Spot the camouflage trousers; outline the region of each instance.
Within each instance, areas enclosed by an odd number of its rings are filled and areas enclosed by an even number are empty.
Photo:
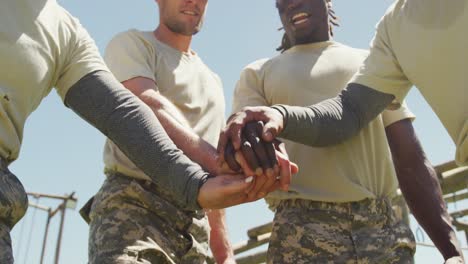
[[[96,264],[116,263],[120,264],[167,263],[188,263],[193,264],[204,263],[208,253],[209,227],[207,218],[203,212],[189,212],[183,211],[169,202],[163,199],[149,182],[134,179],[124,176],[109,175],[101,188],[95,196],[81,212],[85,219],[89,216],[90,231],[89,236],[89,263]],[[86,212],[87,206],[90,210]]]
[[[6,163],[0,158],[0,263],[5,264],[12,264],[13,262],[12,246],[10,232],[14,225],[25,215],[28,205],[28,198],[23,186],[19,180],[8,169]]]
[[[280,203],[276,210],[270,242],[267,255],[267,263],[292,263],[296,264],[315,263],[339,263],[354,264],[377,263],[413,263],[413,257],[416,246],[413,234],[408,226],[396,218],[391,207],[391,203],[387,199],[375,200],[368,199],[357,202],[341,203],[332,203],[301,200],[285,200]]]

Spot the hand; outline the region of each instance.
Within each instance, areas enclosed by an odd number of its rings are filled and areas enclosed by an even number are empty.
[[[274,144],[271,142],[266,142],[260,138],[264,126],[262,121],[254,121],[246,124],[246,125],[242,133],[242,138],[241,151],[235,151],[231,140],[227,143],[224,154],[225,160],[231,169],[237,171],[244,171],[244,174],[249,175],[255,175],[259,176],[265,174],[269,177],[273,177],[278,174],[279,171],[277,158],[276,157]]]
[[[217,148],[219,153],[221,162],[225,162],[225,150],[229,141],[231,140],[234,151],[239,151],[241,148],[242,140],[241,136],[244,126],[251,121],[263,121],[265,124],[262,130],[261,138],[267,142],[271,142],[282,130],[284,125],[283,117],[280,112],[272,108],[263,106],[258,106],[256,107],[246,107],[241,111],[232,115],[228,120],[228,123],[221,133]]]
[[[247,192],[248,188],[252,185],[253,178],[252,176],[245,178],[244,175],[220,175],[209,179],[200,188],[197,200],[200,206],[205,209],[220,209],[239,204],[253,201],[259,198],[252,198],[248,197]]]
[[[233,174],[238,174],[243,170],[235,170],[230,167],[228,162],[219,163],[219,161],[217,161],[217,167],[214,173],[216,175]],[[237,162],[236,163],[237,165]]]
[[[452,257],[448,259],[443,263],[445,264],[463,264],[465,263],[462,257],[460,256],[455,256],[457,257]]]
[[[279,171],[278,176],[272,177],[267,176],[269,175],[263,175],[255,177],[254,185],[248,190],[248,195],[249,199],[259,198],[263,198],[268,193],[278,189],[282,189],[284,191],[288,191],[289,187],[292,177],[292,175],[298,172],[298,166],[294,163],[289,161],[287,154],[280,151],[279,149],[275,151],[279,164]],[[284,149],[283,145],[280,149],[282,148]]]

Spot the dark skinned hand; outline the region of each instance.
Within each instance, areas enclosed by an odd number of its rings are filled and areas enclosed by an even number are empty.
[[[242,132],[242,141],[240,151],[235,151],[232,142],[229,141],[225,149],[224,156],[226,162],[232,170],[239,171],[244,171],[246,175],[256,175],[254,183],[248,191],[250,198],[259,198],[263,197],[268,193],[279,188],[287,190],[291,180],[291,174],[297,173],[298,169],[296,164],[290,162],[283,143],[276,139],[271,142],[266,142],[260,138],[264,129],[263,122],[259,121],[253,121],[246,124]]]

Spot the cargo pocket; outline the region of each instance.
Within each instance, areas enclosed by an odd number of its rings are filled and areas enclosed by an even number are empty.
[[[122,257],[127,259],[120,259],[117,261],[125,261],[121,263],[128,263],[131,259],[132,263],[145,263],[176,264],[167,253],[154,241],[150,238],[146,241],[142,241],[140,240],[135,243],[135,245],[127,247],[125,250],[126,256]]]
[[[16,176],[7,170],[0,171],[0,221],[6,224],[11,230],[17,222],[23,217],[26,212],[28,205],[28,198],[23,186]]]

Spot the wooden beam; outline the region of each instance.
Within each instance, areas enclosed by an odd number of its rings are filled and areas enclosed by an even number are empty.
[[[468,184],[468,167],[460,167],[449,171],[447,171],[442,174],[443,178],[441,181],[441,185],[443,193],[446,194],[453,193],[461,190],[465,190],[467,188]]]
[[[267,233],[259,236],[255,239],[250,239],[248,240],[235,245],[233,247],[234,254],[238,254],[244,252],[262,245],[268,243],[270,238],[271,233]]]
[[[439,173],[442,174],[444,172],[454,169],[458,167],[455,161],[450,161],[434,166],[434,168],[438,174]]]
[[[454,218],[454,219],[466,216],[467,214],[468,216],[468,209],[463,209],[465,210],[456,211],[449,214]]]
[[[270,222],[265,224],[248,230],[247,233],[249,239],[255,239],[259,236],[264,234],[269,233],[272,231],[272,222]]]
[[[267,252],[266,251],[262,251],[260,252],[254,253],[250,255],[242,257],[237,258],[236,261],[239,264],[252,264],[265,263],[266,261]]]

